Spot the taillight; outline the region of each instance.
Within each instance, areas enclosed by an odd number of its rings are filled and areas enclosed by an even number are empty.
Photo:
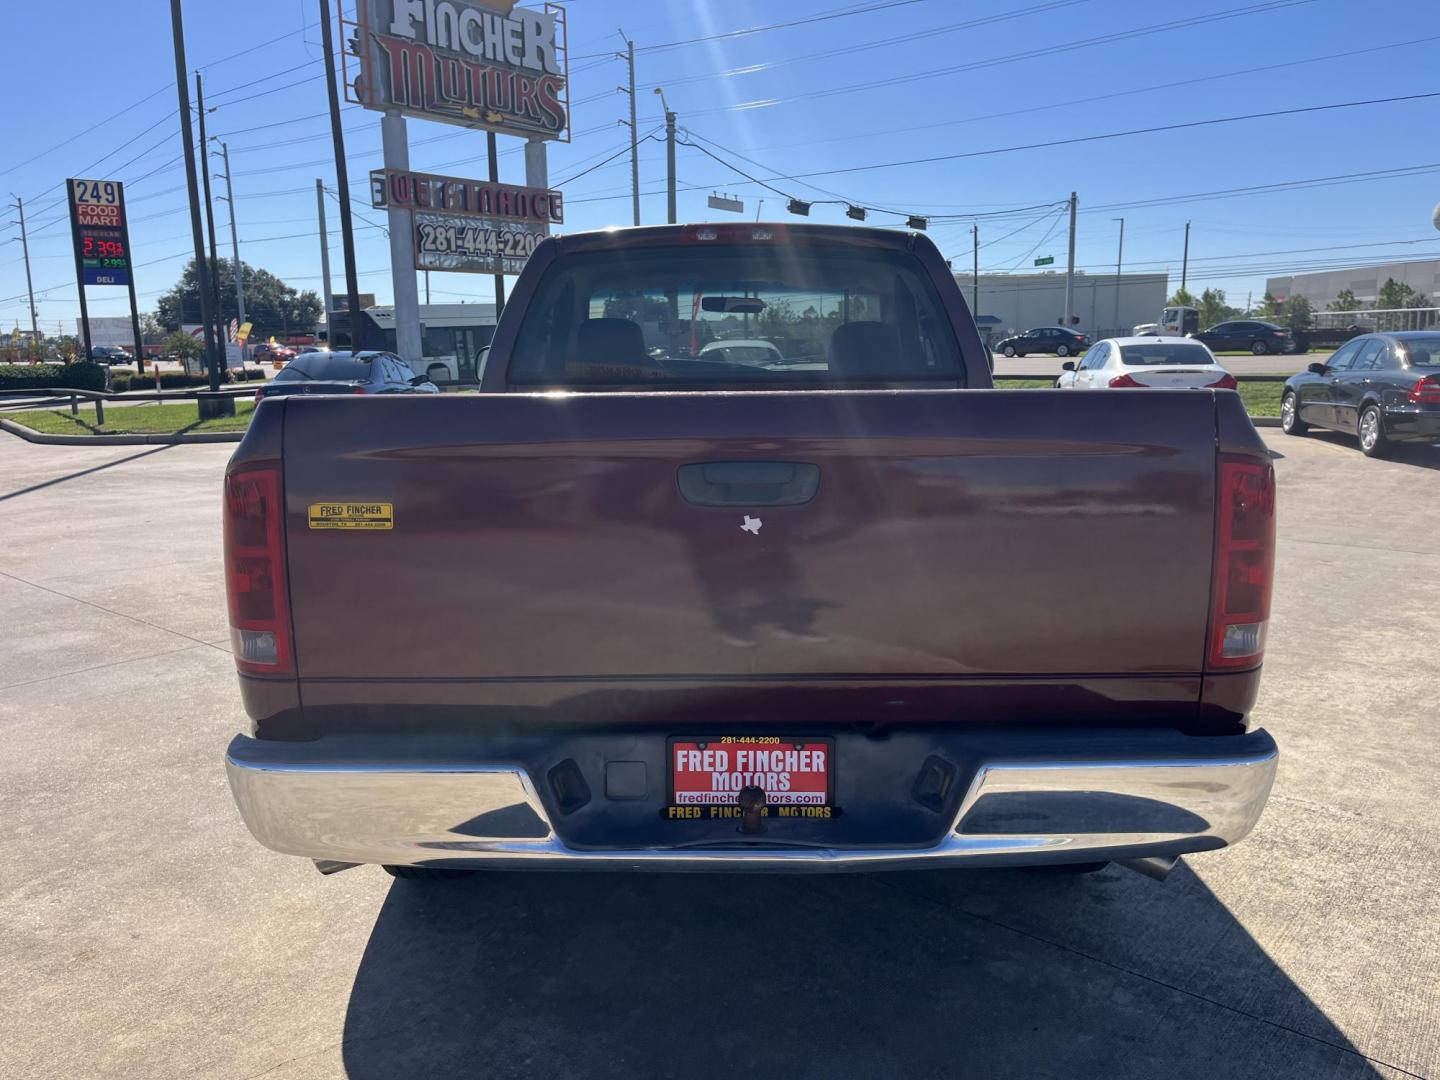
[[[351,387],[350,394],[365,394],[366,392],[365,388],[361,385],[356,385]]]
[[[1272,590],[1275,537],[1275,479],[1271,463],[1248,457],[1220,455],[1219,462],[1216,515],[1216,545],[1208,667],[1254,667],[1262,661]]]
[[[266,388],[262,386],[256,389],[255,400],[258,403],[263,399],[266,393]]]
[[[1108,386],[1112,388],[1144,388],[1144,384],[1140,383],[1127,374],[1122,374],[1109,380]]]
[[[1417,381],[1407,394],[1407,399],[1414,404],[1440,404],[1440,375],[1429,375]]]
[[[1237,382],[1233,375],[1226,373],[1218,381],[1208,384],[1206,384],[1207,388],[1226,389],[1234,390],[1239,388]]]
[[[226,582],[232,644],[239,670],[255,674],[293,674],[294,666],[288,607],[288,591],[285,573],[282,486],[279,464],[270,462],[241,466],[226,476],[223,535]]]

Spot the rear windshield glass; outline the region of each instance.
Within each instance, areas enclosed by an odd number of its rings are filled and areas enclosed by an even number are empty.
[[[356,359],[348,356],[339,356],[324,354],[312,354],[291,363],[281,373],[294,369],[300,363],[301,377],[325,381],[368,381],[371,373],[371,358]]]
[[[1164,343],[1158,344],[1121,345],[1122,362],[1127,366],[1149,366],[1213,364],[1215,359],[1203,345],[1184,343]]]
[[[945,381],[952,385],[964,380],[958,345],[937,294],[918,260],[908,254],[835,246],[695,244],[674,247],[588,253],[562,258],[546,273],[527,312],[508,373],[512,383],[554,386],[615,385],[662,388],[684,383],[740,384],[756,388],[782,383]]]
[[[1412,366],[1425,367],[1440,367],[1440,334],[1432,337],[1401,339],[1404,345],[1407,359]]]

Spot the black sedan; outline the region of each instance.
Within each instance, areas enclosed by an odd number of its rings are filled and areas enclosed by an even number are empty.
[[[1440,442],[1440,330],[1383,334],[1368,334],[1346,343],[1324,363],[1314,363],[1285,382],[1281,406],[1281,426],[1288,435],[1303,435],[1311,425],[1357,435],[1362,452],[1371,457],[1383,457],[1394,443],[1405,441]]]
[[[1253,320],[1239,320],[1222,323],[1190,335],[1194,339],[1203,343],[1213,352],[1230,351],[1247,351],[1255,355],[1282,354],[1293,350],[1294,344],[1289,330],[1272,323]]]
[[[301,394],[345,394],[438,393],[438,388],[423,375],[416,375],[404,361],[390,352],[341,352],[306,353],[291,361],[256,393],[256,401],[282,396]]]
[[[1025,356],[1031,353],[1047,353],[1063,357],[1082,354],[1089,346],[1088,338],[1084,334],[1061,327],[1041,327],[1001,340],[993,348],[1007,357]]]

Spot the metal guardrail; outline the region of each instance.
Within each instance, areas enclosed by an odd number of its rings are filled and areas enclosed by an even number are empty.
[[[131,391],[122,392],[100,391],[63,387],[0,390],[0,400],[12,398],[26,398],[69,399],[71,415],[79,415],[79,400],[83,398],[94,403],[96,414],[96,427],[104,426],[104,401],[155,401],[159,402],[222,397],[234,397],[254,393],[266,383],[262,380],[256,380],[251,384],[237,384],[212,391],[207,388],[186,388],[177,390]]]

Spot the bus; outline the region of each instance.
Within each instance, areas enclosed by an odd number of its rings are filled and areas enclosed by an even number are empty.
[[[489,303],[420,305],[422,359],[409,361],[417,375],[424,375],[437,384],[478,384],[484,352],[492,340],[496,324],[494,305]],[[364,336],[366,347],[398,353],[393,305],[378,305],[363,309],[362,316],[366,321]],[[331,313],[329,328],[330,348],[350,348],[349,322],[345,311]]]

